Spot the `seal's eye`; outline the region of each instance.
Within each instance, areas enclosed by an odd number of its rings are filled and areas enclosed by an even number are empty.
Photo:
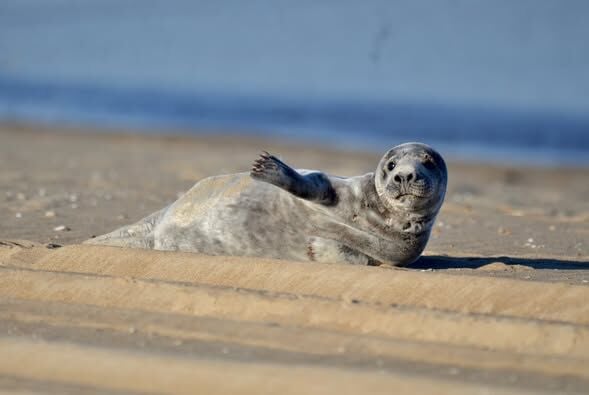
[[[391,161],[391,162],[388,163],[387,167],[389,171],[391,171],[395,168],[396,164],[395,163]]]
[[[436,166],[436,165],[432,157],[428,155],[427,154],[422,163],[428,170],[433,170]]]

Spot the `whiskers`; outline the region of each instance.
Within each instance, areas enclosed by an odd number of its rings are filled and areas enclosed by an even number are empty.
[[[409,195],[418,198],[427,198],[433,195],[434,191],[432,184],[423,179],[415,182],[398,184],[391,183],[387,185],[386,192],[381,190],[380,196],[384,195],[385,193],[391,196],[395,199],[405,196]]]
[[[434,193],[434,189],[430,183],[424,180],[420,180],[409,185],[407,189],[409,193],[417,197],[425,198],[430,196]]]

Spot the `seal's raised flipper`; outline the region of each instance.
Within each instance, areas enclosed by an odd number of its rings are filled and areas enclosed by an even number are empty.
[[[325,174],[319,172],[315,172],[304,175],[301,174],[268,152],[264,152],[254,163],[251,170],[251,176],[255,179],[269,183],[279,187],[287,191],[300,198],[329,206],[337,204],[337,193],[329,179]]]

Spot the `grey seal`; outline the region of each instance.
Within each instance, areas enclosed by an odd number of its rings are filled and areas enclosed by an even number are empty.
[[[209,177],[200,181],[174,203],[134,224],[88,241],[85,243],[204,253],[211,255],[234,255],[264,257],[304,261],[339,262],[369,265],[389,264],[397,266],[406,265],[416,260],[424,250],[434,222],[444,199],[447,181],[447,167],[441,155],[429,146],[419,143],[407,143],[392,148],[384,155],[373,173],[347,178],[328,175],[320,171],[296,170],[269,153],[263,153],[254,163],[250,172]]]

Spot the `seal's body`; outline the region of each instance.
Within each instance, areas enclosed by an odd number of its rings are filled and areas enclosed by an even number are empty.
[[[329,176],[320,172],[293,169],[272,155],[265,153],[254,164],[251,172],[211,177],[200,181],[182,197],[169,206],[137,223],[88,241],[86,243],[205,253],[213,255],[238,255],[327,262],[340,262],[375,265],[385,263],[393,265],[406,265],[417,259],[425,247],[434,221],[444,198],[447,179],[446,166],[441,156],[428,146],[416,143],[408,143],[396,147],[385,154],[374,173],[348,178]]]

